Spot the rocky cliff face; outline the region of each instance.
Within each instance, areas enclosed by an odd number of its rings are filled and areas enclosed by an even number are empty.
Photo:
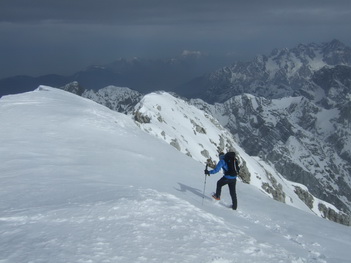
[[[136,91],[127,88],[112,86],[108,86],[97,91],[89,90],[84,91],[81,96],[92,100],[100,104],[104,105],[112,110],[123,113],[127,113],[131,112],[136,104],[140,101],[143,96],[142,94]]]
[[[82,96],[82,95],[85,91],[85,89],[76,81],[69,83],[61,87],[60,89],[64,90],[77,95]]]
[[[127,114],[133,111],[136,104],[142,99],[143,95],[138,92],[125,87],[108,86],[97,91],[84,89],[78,82],[75,81],[59,88],[64,90],[83,97],[92,100],[109,108],[115,111]]]

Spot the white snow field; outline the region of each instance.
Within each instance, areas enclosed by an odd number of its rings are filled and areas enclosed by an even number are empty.
[[[351,228],[325,220],[306,212],[273,200],[253,186],[238,182],[237,187],[239,206],[237,211],[229,210],[230,200],[228,189],[224,188],[221,202],[214,202],[210,197],[221,174],[207,177],[204,197],[204,165],[180,152],[165,142],[141,130],[130,117],[110,110],[91,101],[57,89],[41,86],[36,91],[0,98],[0,263],[75,262],[79,263],[102,262],[206,262],[210,263],[251,262],[292,262],[296,263],[311,262],[351,262]]]

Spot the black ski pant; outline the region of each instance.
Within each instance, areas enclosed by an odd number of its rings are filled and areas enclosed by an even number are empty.
[[[230,195],[232,200],[233,208],[233,209],[237,209],[237,205],[236,186],[236,179],[228,179],[224,177],[221,178],[221,179],[217,181],[216,195],[219,199],[221,195],[221,190],[224,185],[228,184]]]

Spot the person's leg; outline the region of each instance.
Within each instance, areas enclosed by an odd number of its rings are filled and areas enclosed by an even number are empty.
[[[237,204],[236,187],[236,179],[232,180],[230,180],[230,182],[228,184],[229,189],[232,201],[232,207],[235,211],[237,208]]]
[[[222,186],[223,186],[228,183],[227,179],[223,177],[221,179],[217,181],[216,196],[218,198],[220,198],[221,194],[221,192]]]

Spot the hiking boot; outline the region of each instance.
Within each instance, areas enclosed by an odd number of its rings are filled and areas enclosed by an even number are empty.
[[[237,208],[237,207],[233,205],[230,207],[234,210],[238,209]]]
[[[217,194],[213,194],[212,196],[214,199],[219,201],[221,199],[215,195]]]

